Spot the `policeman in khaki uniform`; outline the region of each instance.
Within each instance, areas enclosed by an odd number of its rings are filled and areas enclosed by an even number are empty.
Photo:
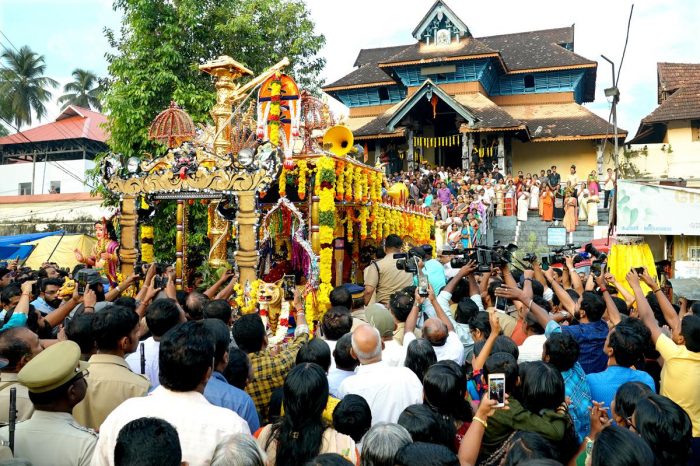
[[[18,381],[29,389],[29,396],[35,407],[35,411],[32,418],[16,425],[15,438],[15,458],[27,459],[32,465],[72,466],[90,465],[97,439],[97,433],[77,423],[71,414],[73,407],[85,397],[87,386],[85,378],[88,364],[80,360],[81,353],[80,348],[74,341],[63,341],[49,347],[31,360],[18,374]],[[9,441],[8,427],[3,427],[0,431],[0,440]]]

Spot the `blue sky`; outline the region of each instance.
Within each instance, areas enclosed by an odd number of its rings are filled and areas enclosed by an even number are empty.
[[[448,4],[467,25],[475,37],[564,26],[576,24],[575,51],[585,57],[599,62],[595,102],[587,106],[607,119],[609,107],[602,90],[610,85],[610,66],[599,57],[601,53],[619,63],[631,0],[595,0],[577,1],[545,0],[492,0],[485,2],[470,0],[447,0]],[[69,82],[71,71],[77,67],[87,68],[102,76],[108,71],[104,54],[109,48],[102,31],[104,27],[118,28],[121,17],[111,9],[112,0],[0,0],[0,28],[17,48],[26,45],[45,56],[48,74],[62,84]],[[619,110],[619,125],[634,134],[641,119],[656,107],[656,65],[658,61],[681,62],[700,62],[700,0],[637,0],[635,9],[629,43],[620,81],[621,100]],[[357,52],[362,48],[404,44],[412,41],[410,33],[432,4],[434,0],[355,0],[351,3],[332,0],[306,0],[318,30],[326,36],[327,44],[322,52],[328,61],[323,76],[330,82],[351,71]],[[49,108],[49,120],[57,116],[59,107],[53,103]],[[0,44],[10,46],[1,35]]]

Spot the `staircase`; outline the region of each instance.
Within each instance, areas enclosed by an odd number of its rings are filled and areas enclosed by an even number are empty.
[[[492,242],[499,241],[503,245],[510,243],[517,244],[523,253],[529,252],[544,253],[551,249],[547,244],[547,229],[551,226],[564,226],[560,223],[542,221],[537,211],[529,211],[527,222],[518,222],[516,216],[506,217],[493,217],[492,222]],[[583,222],[578,225],[571,241],[571,236],[567,234],[567,242],[572,243],[578,246],[591,241],[594,237],[594,228]],[[607,227],[609,220],[609,210],[598,209],[598,215],[599,219],[598,228]]]

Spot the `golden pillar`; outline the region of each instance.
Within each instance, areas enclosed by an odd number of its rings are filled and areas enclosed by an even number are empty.
[[[179,290],[183,289],[184,262],[185,258],[185,209],[185,201],[181,199],[177,199],[176,222],[176,261],[175,265],[176,277],[176,288]]]
[[[256,212],[255,191],[240,191],[238,194],[238,200],[239,208],[237,217],[238,229],[238,243],[239,247],[237,253],[236,258],[240,273],[240,283],[244,284],[247,281],[254,281],[256,277],[258,253],[257,249],[256,238],[257,231],[256,224],[259,218],[258,212]]]
[[[209,265],[214,268],[219,268],[227,265],[227,242],[230,236],[230,227],[229,222],[225,220],[216,212],[220,201],[210,202],[208,209],[208,222],[209,228],[208,233],[208,237],[210,241],[210,250],[208,258]]]
[[[137,228],[136,227],[137,222],[136,207],[136,196],[125,195],[121,204],[121,210],[120,225],[121,229],[120,240],[119,255],[121,266],[121,274],[125,277],[133,273],[135,263],[138,256],[138,251],[136,245]]]
[[[214,76],[217,95],[216,102],[211,113],[216,125],[216,133],[213,145],[217,157],[226,157],[231,150],[230,135],[230,123],[233,105],[245,98],[247,94],[273,74],[289,63],[286,57],[280,62],[242,86],[238,85],[235,81],[245,75],[252,75],[252,72],[228,56],[223,56],[199,66],[200,70]],[[266,170],[262,168],[251,172],[241,171],[231,187],[238,199],[239,208],[237,218],[239,247],[235,257],[239,268],[239,280],[241,284],[255,280],[258,256],[256,238],[259,213],[255,211],[256,205],[255,198],[258,188],[265,179]],[[212,242],[213,247],[223,247],[225,261],[225,239],[217,243]],[[228,222],[224,222],[227,226],[219,228],[227,237],[230,230]],[[213,249],[209,257],[215,256]],[[232,154],[236,159],[239,154]]]

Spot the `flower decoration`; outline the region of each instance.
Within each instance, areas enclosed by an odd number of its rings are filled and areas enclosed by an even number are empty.
[[[300,200],[304,200],[306,195],[306,189],[308,166],[306,160],[301,159],[297,161],[298,180],[297,187],[298,192],[298,196]]]

